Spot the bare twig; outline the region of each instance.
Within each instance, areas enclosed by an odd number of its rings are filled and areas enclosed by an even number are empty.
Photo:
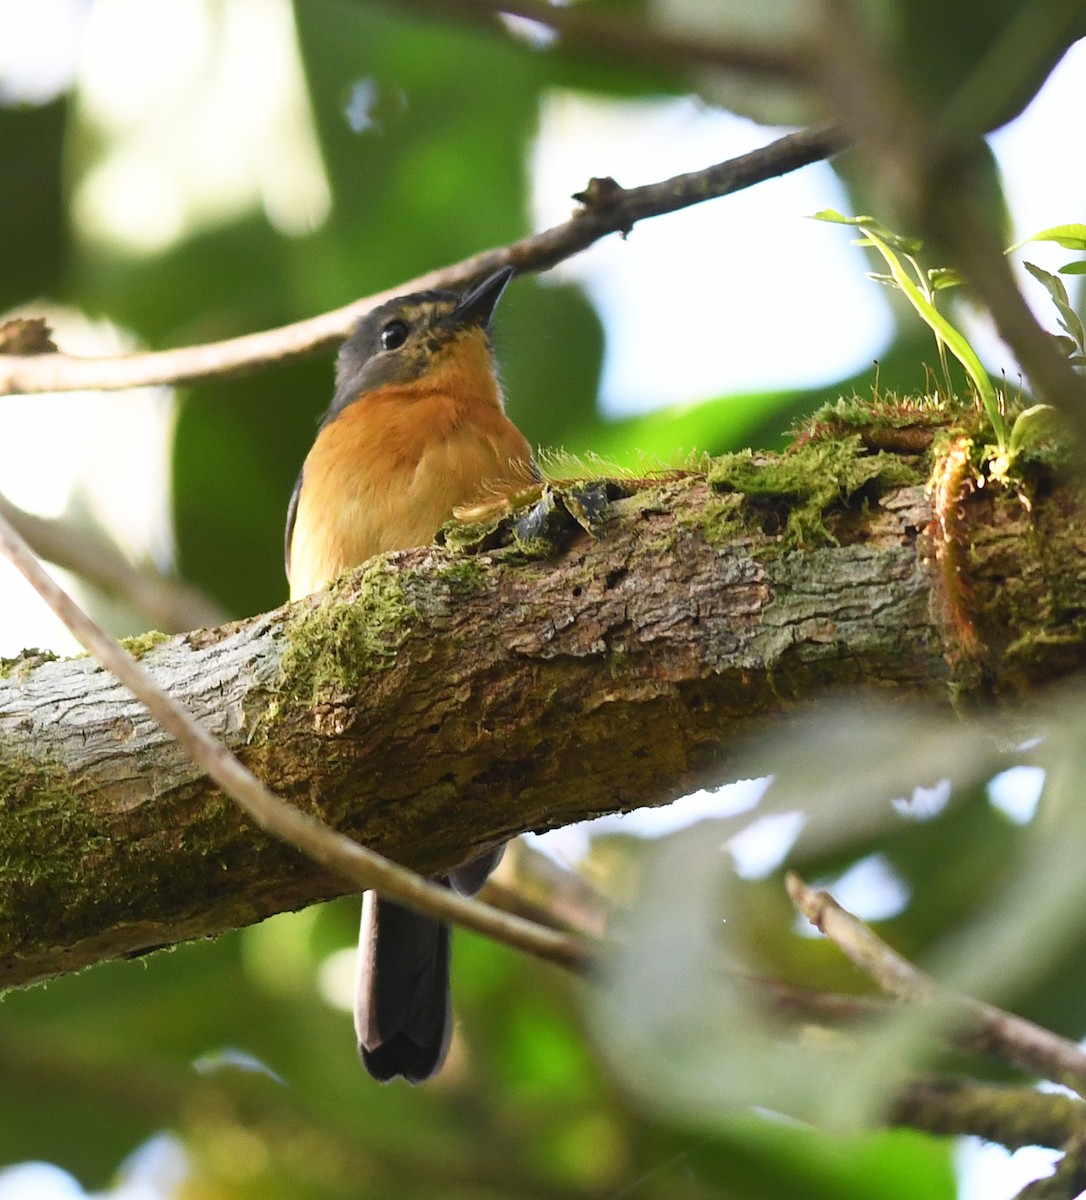
[[[480,253],[335,310],[290,325],[219,342],[114,358],[83,359],[62,354],[0,355],[0,395],[93,389],[119,389],[155,384],[184,384],[227,378],[332,350],[364,314],[396,294],[431,288],[457,288],[506,264],[522,272],[545,270],[609,234],[629,231],[637,221],[671,212],[732,193],[831,156],[843,147],[843,140],[830,128],[817,128],[788,135],[763,148],[702,170],[629,190],[595,181],[586,189],[584,206],[566,222],[542,233]]]
[[[199,766],[265,831],[294,847],[311,859],[363,889],[372,888],[393,899],[445,921],[457,923],[539,957],[570,967],[580,967],[590,952],[587,941],[550,930],[493,909],[434,884],[368,850],[276,797],[222,744],[193,719],[190,713],[157,685],[152,676],[76,604],[40,565],[23,539],[4,516],[0,515],[0,549],[92,656],[130,689],[159,725],[183,746]]]
[[[965,1024],[954,1040],[980,1053],[990,1053],[1019,1068],[1065,1084],[1086,1093],[1086,1054],[1073,1042],[1027,1020],[983,1002],[943,991],[936,981],[902,957],[825,892],[811,890],[798,876],[791,872],[786,878],[787,891],[796,909],[832,941],[862,970],[878,983],[883,990],[902,999],[926,1003],[938,998],[951,1001]]]
[[[505,910],[515,912],[553,927],[571,930],[601,941],[606,937],[612,904],[576,871],[564,868],[523,839],[517,839],[508,846],[502,862],[481,893],[481,898]]]
[[[23,511],[0,494],[0,514],[21,534],[40,557],[77,575],[107,595],[122,599],[146,617],[152,627],[167,632],[180,632],[224,624],[229,617],[207,594],[189,584],[134,567],[114,546],[92,532],[76,529],[66,521],[37,516]]]
[[[492,22],[501,14],[510,14],[532,21],[558,33],[562,48],[604,55],[611,59],[675,69],[727,69],[793,80],[805,74],[806,61],[802,51],[775,50],[762,43],[714,40],[705,36],[685,35],[658,24],[650,26],[624,13],[613,18],[539,0],[421,0],[410,0],[409,7],[446,14],[461,20]]]

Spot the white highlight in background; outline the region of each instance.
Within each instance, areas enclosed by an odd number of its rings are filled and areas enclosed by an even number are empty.
[[[829,166],[821,162],[738,193],[636,225],[626,241],[612,235],[552,271],[555,278],[580,281],[602,315],[608,333],[600,400],[605,411],[617,415],[737,392],[820,386],[869,367],[893,336],[893,324],[885,297],[865,276],[866,260],[839,230],[805,218],[826,206],[848,210],[848,196]],[[569,197],[594,176],[610,176],[629,187],[689,172],[763,146],[783,133],[685,99],[635,103],[556,91],[545,98],[532,163],[532,220],[537,230],[565,221],[576,206]]]

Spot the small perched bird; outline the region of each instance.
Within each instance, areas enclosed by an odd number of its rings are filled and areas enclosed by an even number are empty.
[[[335,394],[301,470],[288,509],[284,551],[292,600],[324,587],[346,569],[382,552],[429,544],[455,507],[521,488],[539,475],[528,442],[505,415],[489,332],[492,313],[514,270],[504,267],[464,294],[430,290],[390,300],[363,318],[338,353]],[[446,1057],[451,1031],[449,984],[449,927],[368,892],[363,899],[355,1015],[360,1057],[371,1075],[382,1082],[401,1076],[415,1084],[435,1075]],[[500,856],[500,849],[451,873],[446,882],[467,895],[479,889]]]

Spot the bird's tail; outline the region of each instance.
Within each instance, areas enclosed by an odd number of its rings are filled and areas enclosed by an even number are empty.
[[[450,927],[367,891],[363,899],[355,1009],[355,1023],[360,1056],[369,1074],[383,1083],[400,1076],[412,1083],[420,1083],[438,1072],[446,1057],[451,1033],[451,1010],[449,986]]]
[[[382,1083],[401,1076],[411,1083],[419,1083],[435,1075],[446,1058],[451,1034],[451,1005],[449,983],[450,927],[368,891],[363,898],[356,987],[355,1022],[359,1053],[368,1073]],[[504,846],[499,846],[451,872],[448,878],[440,881],[465,896],[477,892],[502,856]]]

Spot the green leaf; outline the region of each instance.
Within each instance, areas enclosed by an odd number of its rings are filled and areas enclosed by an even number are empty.
[[[934,0],[913,0],[895,5],[867,4],[863,13],[890,11],[894,18],[879,43],[884,62],[919,109],[926,112],[944,137],[966,140],[997,128],[1018,114],[1035,95],[1069,46],[1085,33],[1082,6],[1072,0],[955,0],[954,4]]]
[[[811,219],[847,225],[859,228],[866,232],[872,231],[886,243],[902,253],[910,255],[918,254],[924,245],[921,240],[900,234],[882,225],[873,216],[863,215],[849,218],[833,209],[824,209],[811,215]],[[861,239],[857,244],[865,244]]]
[[[1058,277],[1037,265],[1025,260],[1022,265],[1036,280],[1044,285],[1056,303],[1065,305],[1069,304],[1069,298],[1064,284]]]
[[[1059,325],[1073,338],[1078,349],[1086,350],[1086,333],[1081,320],[1071,305],[1065,285],[1059,277],[1027,261],[1022,264],[1028,272],[1044,286],[1049,293],[1060,315]]]
[[[1037,404],[1028,408],[1018,415],[1012,426],[1008,448],[1012,455],[1019,450],[1057,433],[1064,427],[1060,414],[1053,406],[1046,404]]]
[[[3,213],[4,236],[0,237],[0,312],[44,295],[62,294],[72,255],[72,231],[65,218],[68,207],[64,189],[65,166],[63,155],[66,140],[69,136],[70,105],[63,99],[41,106],[6,107],[0,101],[0,150],[7,169],[0,173],[0,209]]]
[[[1032,235],[1012,245],[1005,253],[1011,253],[1032,242],[1054,242],[1066,249],[1077,250],[1086,252],[1086,224],[1078,223],[1071,223],[1048,228]]]
[[[930,284],[936,290],[941,290],[959,286],[963,283],[962,278],[959,272],[953,268],[940,268],[930,268],[927,273]]]
[[[1071,275],[1081,275],[1086,274],[1086,261],[1076,260],[1062,266],[1058,269],[1060,274]]]
[[[969,342],[935,307],[923,294],[910,278],[891,248],[871,227],[865,229],[871,242],[882,255],[893,277],[916,311],[935,334],[958,359],[968,374],[985,408],[1000,446],[1005,442],[1005,426],[995,389],[988,374]]]
[[[952,1147],[948,1143],[908,1130],[893,1130],[845,1138],[830,1138],[816,1130],[794,1126],[756,1114],[730,1122],[724,1134],[694,1147],[688,1157],[692,1175],[732,1200],[869,1200],[873,1195],[882,1200],[953,1200],[957,1192],[952,1162]]]

